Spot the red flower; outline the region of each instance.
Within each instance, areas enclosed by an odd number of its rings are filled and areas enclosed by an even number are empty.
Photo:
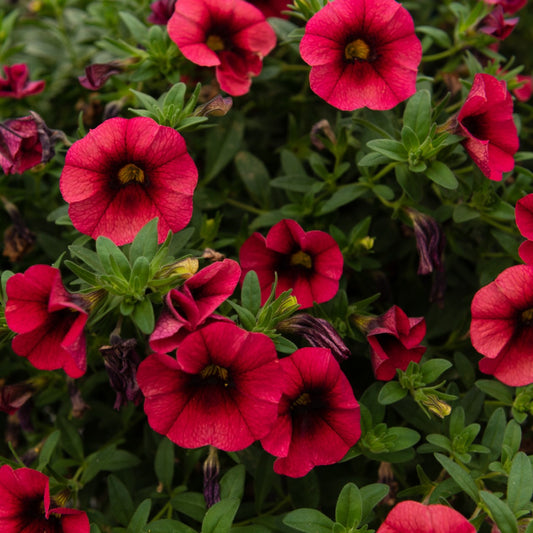
[[[255,7],[243,0],[227,0],[223,2],[216,0],[178,0],[174,13],[167,26],[169,35],[186,58],[197,65],[216,67],[216,77],[221,89],[234,96],[239,96],[247,93],[251,85],[251,77],[260,74],[262,67],[262,58],[272,50],[276,43],[275,33],[266,21],[264,15]]]
[[[378,529],[376,533],[475,533],[476,529],[467,519],[458,512],[451,508],[440,504],[428,505],[424,505],[415,501],[403,501],[396,505],[389,513],[385,521]]]
[[[15,353],[28,359],[36,368],[45,370],[63,369],[70,377],[77,378],[83,375],[86,369],[86,345],[83,331],[88,316],[75,296],[66,291],[62,283],[60,270],[46,265],[33,265],[27,269],[25,273],[19,273],[10,277],[6,285],[7,299],[5,314],[8,327],[17,334],[12,341],[12,347]]]
[[[175,359],[165,354],[151,354],[140,364],[137,374],[137,381],[145,397],[144,409],[152,429],[165,435],[180,447],[193,448],[210,445],[225,451],[235,451],[243,449],[267,434],[276,418],[278,404],[281,394],[281,383],[282,377],[273,341],[263,334],[247,332],[230,323],[218,322],[206,326],[190,334],[180,345]]]
[[[52,503],[49,492],[49,480],[47,476],[38,471],[27,468],[21,468],[14,471],[9,465],[5,465],[0,468],[0,528],[1,533],[89,533],[90,527],[89,521],[85,512],[73,509],[51,507]]]
[[[339,247],[331,236],[319,230],[305,232],[297,222],[285,219],[273,226],[265,239],[260,233],[255,233],[245,241],[240,250],[240,262],[244,277],[248,271],[253,270],[257,273],[261,287],[262,304],[268,299],[277,272],[278,278],[276,296],[289,289],[293,290],[293,294],[302,308],[312,307],[314,302],[320,303],[330,300],[337,293],[343,266],[343,258]]]
[[[279,407],[277,420],[272,431],[260,441],[266,451],[278,457],[274,464],[274,472],[292,477],[301,477],[308,473],[314,466],[337,463],[358,440],[361,434],[359,405],[355,398],[347,378],[342,372],[338,363],[329,350],[322,348],[302,348],[280,361],[284,374],[283,392]]]
[[[520,199],[516,204],[515,211],[516,223],[521,234],[529,240],[527,240],[521,244],[518,251],[521,258],[526,264],[533,264],[533,192]]]
[[[479,28],[481,32],[492,36],[500,40],[503,40],[507,38],[513,30],[519,20],[519,17],[505,19],[502,5],[497,5],[495,9],[481,20]]]
[[[256,6],[263,14],[266,17],[275,17],[287,19],[288,17],[281,12],[285,11],[289,11],[287,6],[291,2],[288,0],[247,0],[252,4]]]
[[[394,0],[336,0],[327,4],[308,21],[299,50],[304,61],[312,66],[310,74],[310,86],[313,91],[331,105],[342,110],[352,110],[364,107],[377,110],[390,109],[416,92],[417,69],[422,57],[422,47],[414,31],[414,24],[409,12]]]
[[[188,223],[192,214],[192,198],[198,175],[196,167],[188,153],[182,136],[172,128],[159,125],[150,118],[137,117],[132,119],[114,118],[107,120],[71,146],[67,154],[64,168],[60,178],[60,187],[63,197],[69,204],[69,214],[76,229],[94,238],[103,235],[120,245],[132,242],[138,231],[150,220],[159,216],[158,231],[159,243],[163,242],[170,230],[175,232],[184,228]]]
[[[498,181],[502,179],[502,173],[510,171],[514,168],[514,153],[518,150],[519,142],[516,127],[512,118],[513,104],[511,95],[507,90],[505,82],[499,80],[493,76],[486,74],[476,74],[470,92],[457,116],[458,123],[456,132],[466,137],[463,144],[470,156],[486,177],[493,180]]]
[[[218,306],[232,294],[239,280],[241,271],[238,263],[230,259],[226,259],[221,262],[210,264],[186,280],[182,286],[169,292],[165,297],[166,307],[157,321],[155,328],[150,337],[150,346],[155,352],[168,353],[175,349],[189,333],[214,320],[227,320],[223,317],[212,314]]]
[[[371,349],[371,361],[376,379],[387,381],[395,377],[397,368],[405,371],[410,361],[419,362],[426,349],[419,345],[427,332],[424,317],[409,318],[399,306],[392,306],[386,313],[369,322],[366,335]]]
[[[150,5],[151,13],[147,18],[147,21],[153,24],[166,25],[174,12],[176,0],[157,0]]]
[[[20,99],[24,97],[42,92],[45,86],[45,81],[41,80],[32,82],[28,81],[29,71],[26,64],[17,64],[12,66],[4,66],[3,69],[7,78],[0,77],[0,97],[10,97]]]
[[[517,265],[506,269],[492,282],[479,290],[474,296],[471,307],[472,320],[470,330],[472,346],[485,357],[479,363],[479,367],[482,372],[493,375],[499,380],[510,386],[521,386],[533,383],[533,367],[531,363],[533,355],[533,265]]]
[[[513,93],[517,99],[522,102],[526,102],[530,99],[533,92],[533,77],[531,76],[518,74],[516,77],[517,82],[521,83],[521,85],[512,90]]]
[[[527,0],[485,0],[485,3],[492,5],[498,5],[502,7],[505,13],[512,14],[518,11],[523,8],[527,4]]]

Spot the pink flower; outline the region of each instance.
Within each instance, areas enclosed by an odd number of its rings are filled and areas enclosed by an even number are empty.
[[[530,99],[533,92],[533,77],[528,75],[524,75],[518,74],[516,77],[516,81],[522,85],[512,90],[513,93],[517,99],[522,102],[526,102]]]
[[[216,308],[232,294],[239,280],[241,271],[238,263],[230,259],[208,265],[199,272],[187,279],[179,289],[174,289],[167,294],[165,298],[166,306],[156,324],[154,331],[150,337],[150,347],[155,351],[162,353],[168,353],[177,348],[187,335],[204,325],[215,320],[226,320],[224,316],[212,315]]]
[[[476,529],[467,519],[458,512],[451,508],[440,504],[428,505],[424,505],[415,501],[408,500],[398,503],[389,513],[385,521],[378,529],[376,533],[475,533]]]
[[[262,58],[272,50],[276,43],[276,36],[262,13],[255,7],[243,0],[227,0],[223,2],[216,0],[178,0],[174,13],[167,26],[170,38],[175,42],[184,56],[192,62],[200,66],[216,67],[216,77],[221,89],[234,96],[239,96],[247,93],[251,85],[251,77],[260,74],[262,67]]]
[[[29,71],[26,64],[16,64],[12,66],[4,66],[3,69],[7,79],[0,77],[0,97],[8,97],[20,99],[26,96],[33,95],[42,92],[45,86],[45,81],[41,80],[32,82],[28,81]]]
[[[505,83],[488,74],[476,74],[471,90],[458,114],[456,133],[467,137],[462,143],[470,156],[486,177],[496,181],[501,181],[503,172],[511,171],[514,167],[514,153],[518,150],[519,142],[516,127],[512,118],[513,104],[511,95],[507,90]]]
[[[252,4],[256,6],[263,14],[266,17],[275,17],[287,19],[288,17],[281,12],[285,11],[289,11],[287,6],[291,2],[288,0],[247,0]]]
[[[519,20],[519,17],[505,19],[502,5],[497,5],[495,9],[481,20],[479,28],[481,32],[492,36],[500,40],[503,40],[507,38],[513,30]]]
[[[422,57],[422,47],[414,31],[414,23],[408,11],[394,0],[336,0],[327,4],[308,21],[300,47],[301,56],[312,68],[310,74],[310,86],[313,91],[331,105],[342,110],[352,110],[364,107],[377,110],[390,109],[416,92],[417,69]]]
[[[89,521],[85,512],[73,509],[58,507],[53,507],[49,492],[49,478],[41,472],[27,468],[21,468],[14,471],[9,465],[5,465],[0,468],[0,532],[5,533],[89,533],[90,528]]]
[[[240,260],[243,276],[252,269],[257,273],[261,288],[262,304],[268,299],[277,272],[278,278],[276,297],[290,288],[302,308],[312,307],[314,302],[320,303],[330,300],[337,293],[343,268],[343,258],[339,247],[333,238],[325,232],[316,230],[305,232],[296,221],[285,219],[273,226],[268,233],[266,238],[256,232],[244,242],[240,251]]]
[[[342,372],[338,363],[329,350],[322,348],[301,348],[288,357],[281,359],[280,363],[284,373],[283,393],[279,406],[277,421],[269,434],[260,441],[266,451],[278,457],[274,464],[274,472],[292,477],[301,477],[308,473],[314,466],[337,463],[358,440],[361,434],[359,405],[355,398],[347,378]]]
[[[397,368],[405,371],[410,361],[419,362],[426,349],[419,344],[424,338],[426,331],[425,321],[423,317],[409,318],[402,309],[397,306],[392,306],[387,312],[368,323],[366,335],[371,349],[371,361],[375,376],[379,380],[389,381],[395,377]]]
[[[521,258],[525,263],[533,265],[533,192],[520,199],[517,203],[515,209],[515,213],[516,223],[521,234],[529,240],[527,240],[521,244],[518,251]]]
[[[71,378],[78,378],[86,372],[86,344],[83,332],[87,319],[87,313],[76,296],[68,293],[62,284],[60,270],[46,265],[33,265],[23,273],[15,274],[8,279],[6,288],[7,298],[5,315],[8,327],[17,334],[12,341],[12,347],[15,353],[28,359],[36,368],[44,370],[63,369]]]
[[[176,0],[157,0],[150,5],[151,13],[147,18],[147,21],[153,24],[166,25],[174,12]]]
[[[217,322],[206,326],[190,334],[180,345],[175,359],[166,354],[151,354],[140,364],[137,374],[137,381],[145,397],[144,409],[147,415],[149,424],[155,431],[165,435],[180,447],[193,448],[208,445],[227,451],[235,451],[243,449],[267,434],[276,419],[278,403],[281,395],[282,376],[273,341],[264,334],[246,332],[235,325],[225,322]]]
[[[66,156],[65,165],[60,178],[60,189],[64,199],[69,203],[69,214],[76,229],[94,238],[102,235],[121,245],[132,242],[138,231],[150,220],[159,216],[158,229],[159,243],[163,242],[170,230],[177,232],[187,225],[192,214],[192,198],[198,175],[196,166],[186,150],[185,142],[180,134],[172,128],[159,125],[151,118],[137,117],[132,119],[114,118],[105,121],[71,146]]]
[[[527,4],[527,0],[485,0],[485,3],[491,5],[498,5],[502,7],[505,13],[512,14],[518,11],[523,8]]]
[[[493,375],[499,380],[510,386],[521,386],[533,383],[533,367],[531,363],[533,356],[533,265],[516,265],[506,269],[492,282],[482,288],[475,294],[471,306],[472,320],[470,330],[472,346],[485,357],[479,363],[479,367],[482,372]]]

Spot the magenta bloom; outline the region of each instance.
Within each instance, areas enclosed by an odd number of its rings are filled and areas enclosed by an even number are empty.
[[[483,18],[478,29],[483,33],[490,35],[500,40],[503,40],[507,38],[513,30],[520,19],[517,17],[504,19],[504,13],[502,5],[497,5],[493,11]]]
[[[252,4],[256,6],[263,14],[267,19],[268,17],[289,18],[281,12],[285,11],[289,11],[287,6],[291,2],[288,0],[247,0]]]
[[[342,372],[338,363],[329,350],[322,348],[301,348],[288,357],[284,358],[280,361],[284,374],[283,392],[279,407],[277,420],[271,432],[260,441],[266,451],[279,458],[274,463],[274,472],[292,477],[300,477],[306,475],[314,466],[334,464],[339,461],[358,440],[361,434],[360,423],[360,409],[348,380]]]
[[[528,75],[524,75],[518,74],[516,77],[516,81],[521,83],[520,86],[512,90],[513,93],[517,99],[522,102],[526,102],[530,99],[533,92],[533,77]]]
[[[398,503],[389,513],[385,521],[378,529],[376,533],[476,533],[476,529],[465,517],[455,510],[442,504],[424,505],[415,501],[408,500]]]
[[[414,31],[414,23],[407,10],[394,0],[336,0],[326,5],[308,21],[300,47],[301,58],[312,67],[310,74],[310,86],[313,91],[331,105],[342,110],[352,110],[364,107],[377,110],[390,109],[416,92],[417,69],[422,57],[422,47]]]
[[[511,94],[507,90],[505,82],[498,79],[488,74],[476,74],[471,90],[457,116],[457,134],[467,137],[462,143],[470,156],[486,177],[496,181],[501,181],[503,172],[511,171],[514,167],[514,155],[519,145],[517,130],[512,117],[513,105]]]
[[[527,264],[533,264],[533,192],[520,199],[515,206],[515,211],[516,223],[521,234],[529,240],[522,243],[519,248],[519,254],[522,260]]]
[[[262,304],[266,301],[271,291],[276,272],[278,276],[276,297],[290,288],[302,308],[312,307],[314,302],[320,303],[330,300],[337,293],[343,268],[343,258],[339,247],[333,238],[325,232],[316,230],[305,232],[296,221],[285,219],[273,226],[268,233],[266,238],[256,232],[244,242],[240,251],[240,262],[244,277],[248,271],[253,270],[257,273],[261,288]]]
[[[147,21],[153,24],[166,25],[174,12],[176,0],[157,0],[150,5],[151,14],[147,17]]]
[[[282,375],[273,340],[261,333],[250,333],[228,322],[218,322],[206,326],[190,334],[180,345],[175,359],[165,354],[151,354],[140,364],[137,374],[137,381],[145,397],[144,409],[147,415],[149,425],[157,432],[162,433],[179,446],[187,448],[195,448],[208,445],[227,451],[235,451],[243,449],[267,434],[276,419],[281,390]]]
[[[85,512],[73,509],[58,507],[54,507],[49,494],[49,479],[45,474],[29,468],[21,468],[14,471],[9,465],[5,465],[0,468],[0,532],[5,533],[89,533],[90,527],[88,518]]]
[[[262,67],[262,58],[272,50],[276,43],[276,35],[259,9],[243,0],[227,0],[223,2],[216,0],[177,0],[175,11],[169,22],[167,27],[170,38],[175,42],[184,56],[192,62],[200,66],[216,67],[216,77],[221,89],[234,96],[239,96],[247,93],[251,85],[251,77],[260,74]]]
[[[199,272],[188,278],[180,288],[171,290],[165,297],[166,306],[158,320],[154,330],[150,337],[150,347],[155,351],[162,353],[168,353],[175,349],[189,333],[214,320],[226,320],[224,316],[212,315],[216,308],[232,294],[240,278],[241,270],[238,263],[230,259],[208,265]]]
[[[107,120],[70,147],[60,179],[60,189],[64,199],[69,203],[69,212],[73,225],[81,232],[96,238],[101,235],[109,238],[119,245],[130,243],[142,227],[155,217],[159,217],[158,228],[159,243],[163,242],[170,230],[177,232],[187,225],[192,214],[192,198],[198,175],[196,166],[186,150],[185,142],[180,134],[172,128],[159,125],[151,118],[137,117],[132,119],[114,118]]]
[[[517,265],[506,269],[492,282],[479,290],[474,296],[471,307],[472,320],[470,329],[471,341],[475,349],[485,357],[479,363],[479,367],[482,372],[493,375],[499,380],[510,386],[521,386],[533,383],[533,367],[531,363],[533,356],[533,265]]]
[[[409,318],[402,309],[397,306],[392,306],[387,312],[368,323],[367,338],[371,351],[371,361],[375,376],[379,380],[389,381],[395,377],[397,368],[405,371],[410,361],[419,362],[426,349],[419,344],[424,338],[426,331],[425,321],[423,317]]]
[[[491,5],[497,5],[502,7],[505,13],[512,14],[518,11],[527,5],[527,0],[485,0],[485,3]]]
[[[12,66],[4,66],[3,68],[6,78],[0,77],[0,97],[8,97],[20,99],[26,96],[33,95],[42,92],[45,86],[45,81],[41,80],[32,82],[28,81],[29,71],[26,64],[16,64]]]
[[[27,269],[25,273],[18,273],[9,278],[6,288],[7,298],[5,315],[8,327],[17,334],[12,341],[12,347],[15,353],[28,359],[36,368],[45,370],[63,369],[70,377],[77,378],[83,375],[86,369],[86,345],[83,331],[87,320],[87,314],[78,297],[70,293],[64,288],[59,269],[45,265],[33,265]]]
[[[0,165],[5,174],[22,174],[24,171],[34,167],[43,161],[43,149],[40,135],[37,124],[33,116],[26,116],[20,118],[8,120],[0,125]]]

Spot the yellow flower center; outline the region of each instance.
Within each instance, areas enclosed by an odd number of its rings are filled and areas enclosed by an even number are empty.
[[[348,60],[367,60],[370,54],[370,47],[366,42],[361,39],[356,39],[346,45],[345,50],[345,58]]]
[[[521,313],[521,321],[526,324],[528,325],[532,325],[533,323],[533,308],[531,308],[526,310]]]
[[[144,183],[145,179],[144,172],[138,167],[132,163],[128,163],[119,170],[118,175],[118,179],[121,184],[125,185],[131,182]]]
[[[215,379],[223,382],[225,387],[228,387],[229,383],[229,374],[227,369],[218,365],[212,364],[204,368],[200,373],[200,377],[205,380],[209,378],[215,378]]]
[[[209,48],[215,52],[224,50],[225,49],[224,42],[221,37],[220,37],[216,35],[210,35],[208,38],[206,43],[208,47]]]
[[[304,392],[292,403],[291,408],[295,408],[296,407],[309,405],[311,402],[311,398],[309,394],[310,393]]]
[[[301,250],[291,255],[290,260],[290,266],[301,266],[307,269],[312,269],[312,259],[310,255]]]

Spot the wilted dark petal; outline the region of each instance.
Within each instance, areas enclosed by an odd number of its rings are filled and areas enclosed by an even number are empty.
[[[84,88],[95,91],[101,88],[112,75],[121,73],[124,69],[124,67],[120,61],[111,61],[107,63],[97,63],[90,65],[85,68],[85,75],[78,77],[79,82]]]
[[[418,274],[426,274],[443,269],[442,261],[445,243],[445,237],[440,227],[434,219],[430,216],[408,208],[407,212],[413,223],[417,247],[419,254],[419,261]]]
[[[219,476],[220,468],[217,451],[216,447],[210,446],[209,450],[209,454],[203,465],[203,472],[204,476],[203,481],[203,492],[207,508],[211,507],[221,499],[220,492]]]
[[[31,398],[35,391],[33,386],[25,382],[9,385],[5,385],[0,388],[0,411],[10,414],[14,413],[19,409]]]
[[[321,135],[325,136],[332,144],[336,144],[336,137],[334,133],[328,120],[323,119],[313,125],[311,130],[310,137],[312,143],[317,149],[321,150],[325,148],[324,144],[320,138],[320,134]]]
[[[231,97],[223,97],[219,94],[204,104],[197,107],[194,112],[194,116],[223,116],[227,114],[232,107],[233,101]]]
[[[153,24],[166,25],[173,13],[174,12],[176,0],[158,0],[152,3],[150,7],[152,13],[147,17],[147,21]]]

